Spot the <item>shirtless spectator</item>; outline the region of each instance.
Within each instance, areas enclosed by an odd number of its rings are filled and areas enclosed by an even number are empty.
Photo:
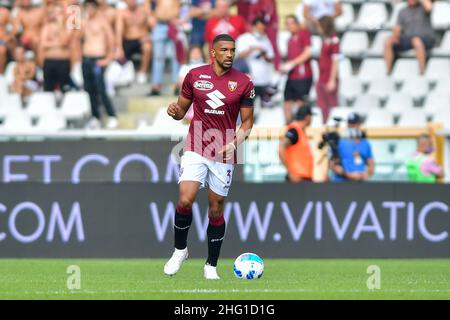
[[[14,76],[14,80],[10,88],[11,92],[19,94],[23,98],[30,95],[33,91],[33,87],[36,87],[35,76],[36,71],[35,64],[32,60],[27,60],[25,57],[25,48],[21,46],[16,46],[14,53],[14,58],[16,63],[13,72]]]
[[[107,0],[100,0],[98,1],[99,5],[99,10],[105,17],[110,24],[115,33],[116,30],[116,26],[118,15],[118,10],[110,5],[109,5]]]
[[[0,73],[1,75],[4,71],[4,70],[6,63],[8,49],[10,44],[11,36],[8,31],[7,27],[10,22],[10,11],[0,3]]]
[[[166,46],[170,46],[171,58],[172,83],[175,91],[178,77],[179,65],[175,51],[175,44],[169,37],[169,32],[170,24],[176,23],[180,13],[180,0],[157,0],[156,3],[155,16],[157,21],[152,33],[153,47],[152,78],[152,87],[150,95],[160,95],[165,63]]]
[[[89,95],[91,105],[92,117],[88,125],[92,129],[98,129],[100,126],[100,102],[103,104],[109,117],[106,126],[109,130],[118,127],[118,122],[113,105],[106,91],[104,76],[105,68],[114,58],[113,45],[114,47],[114,37],[112,29],[105,17],[98,10],[98,2],[95,0],[86,0],[84,4],[87,17],[82,26],[82,51],[83,55],[82,62],[82,67],[84,86]]]
[[[134,53],[142,53],[140,68],[137,77],[137,83],[146,83],[148,74],[151,55],[152,44],[149,35],[153,23],[153,19],[150,7],[145,5],[138,5],[136,0],[126,0],[127,8],[119,12],[117,22],[117,28],[116,41],[119,53],[117,58],[121,59],[125,58],[130,61]]]
[[[44,6],[33,6],[31,0],[21,0],[20,8],[16,16],[13,21],[13,35],[19,38],[19,43],[27,50],[31,50],[38,54],[39,43],[40,39],[41,30],[43,26],[45,20],[46,10]],[[39,62],[39,58],[37,55],[38,60]]]
[[[64,9],[66,24],[67,26],[72,28],[72,35],[71,40],[69,45],[70,49],[70,53],[71,67],[73,68],[75,64],[80,64],[82,55],[81,48],[81,31],[78,25],[79,21],[73,19],[81,19],[82,11],[80,7],[79,0],[47,0],[55,3],[59,1],[64,5]],[[50,5],[47,6],[50,7]]]
[[[41,33],[40,52],[39,56],[43,61],[44,85],[44,91],[53,91],[58,89],[64,92],[68,91],[72,86],[72,82],[70,78],[70,69],[71,71],[70,58],[71,54],[69,46],[71,42],[73,29],[66,28],[64,17],[63,6],[59,5],[52,5],[47,12],[47,22],[44,26]]]

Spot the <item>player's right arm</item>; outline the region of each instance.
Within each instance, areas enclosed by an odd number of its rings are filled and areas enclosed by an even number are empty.
[[[177,103],[171,103],[168,108],[167,112],[169,116],[176,120],[182,120],[189,109],[192,103],[193,99],[193,92],[192,75],[190,70],[186,76],[183,82],[181,92],[178,98]]]

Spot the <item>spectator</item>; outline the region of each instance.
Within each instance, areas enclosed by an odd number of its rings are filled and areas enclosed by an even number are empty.
[[[257,0],[250,2],[248,15],[244,17],[246,21],[250,22],[257,18],[262,18],[266,25],[266,33],[272,45],[274,52],[274,65],[278,70],[281,58],[278,49],[277,41],[278,25],[278,18],[276,0]]]
[[[160,95],[165,65],[166,53],[171,51],[170,60],[171,58],[172,83],[174,86],[174,92],[175,94],[177,79],[178,79],[179,63],[176,55],[175,44],[169,36],[170,24],[175,24],[180,14],[180,0],[157,0],[156,3],[155,16],[157,21],[152,33],[153,47],[152,78],[152,88],[149,95],[156,96]],[[167,51],[167,46],[170,46],[170,50]]]
[[[99,10],[105,17],[110,24],[114,31],[115,33],[116,31],[116,25],[118,17],[118,13],[119,13],[117,9],[109,5],[107,0],[100,0],[98,1],[99,5]]]
[[[312,77],[313,77],[311,63],[311,36],[308,30],[300,25],[297,19],[293,14],[286,17],[286,28],[292,34],[288,42],[287,62],[280,66],[280,70],[283,72],[288,73],[288,79],[285,86],[284,99],[284,112],[286,124],[290,122],[292,117],[292,108],[294,104],[298,107],[303,105],[310,91],[313,82]]]
[[[150,64],[152,45],[151,40],[149,37],[149,33],[154,22],[154,20],[149,6],[138,5],[136,0],[126,0],[127,8],[119,12],[117,19],[117,24],[116,41],[118,53],[118,59],[125,59],[130,61],[134,53],[142,53],[140,67],[137,76],[137,82],[141,84],[146,82]]]
[[[319,78],[316,86],[317,98],[317,104],[322,110],[324,121],[325,123],[327,121],[330,109],[338,105],[338,89],[339,85],[338,76],[338,71],[340,55],[340,42],[338,37],[336,36],[334,26],[334,21],[332,17],[325,16],[319,19],[319,30],[323,38],[321,51],[319,58]]]
[[[274,51],[270,41],[266,34],[266,25],[263,19],[257,18],[252,21],[252,28],[251,32],[245,33],[238,38],[236,44],[236,49],[238,58],[245,59],[249,67],[251,76],[255,87],[255,94],[263,100],[267,100],[267,90],[271,83],[272,75],[272,64],[274,57]]]
[[[321,18],[326,16],[331,17],[334,19],[342,14],[342,6],[339,0],[304,0],[303,14],[307,24],[310,29],[313,33],[319,32],[319,21]]]
[[[28,96],[37,89],[37,83],[35,80],[36,71],[36,67],[35,62],[31,59],[27,59],[26,56],[25,48],[21,46],[17,46],[14,51],[15,65],[13,70],[14,78],[13,82],[11,85],[10,89],[13,93],[17,93],[23,98]]]
[[[215,16],[209,19],[206,26],[205,36],[205,40],[211,48],[213,39],[220,34],[228,34],[236,40],[239,36],[247,31],[246,25],[246,21],[241,16],[237,15],[230,15],[230,0],[217,0],[215,10]]]
[[[288,125],[286,134],[281,139],[279,147],[279,156],[281,161],[288,171],[287,180],[294,183],[305,181],[312,181],[314,165],[312,152],[310,148],[309,141],[306,133],[306,129],[311,123],[313,113],[311,107],[306,104],[298,109],[295,119]]]
[[[107,128],[112,129],[117,127],[118,123],[112,103],[106,92],[104,76],[105,67],[114,59],[113,47],[114,43],[114,36],[110,24],[98,10],[98,2],[95,0],[84,0],[87,17],[82,26],[82,36],[83,40],[82,49],[83,54],[82,67],[84,87],[89,95],[93,117],[88,124],[89,128],[96,129],[100,127],[100,109],[99,102],[101,101],[105,108],[109,117],[106,126]]]
[[[32,50],[36,55],[37,61],[43,61],[37,54],[38,54],[41,30],[45,21],[45,17],[46,13],[44,7],[38,7],[33,6],[31,0],[21,0],[20,8],[16,16],[13,21],[13,29],[12,34],[19,38],[19,43],[27,50]]]
[[[435,43],[435,35],[431,25],[430,19],[432,8],[432,0],[408,0],[408,6],[402,9],[399,14],[396,26],[393,29],[393,35],[385,41],[385,46],[384,57],[388,73],[392,72],[394,57],[398,53],[413,49],[415,50],[416,55],[419,65],[419,69],[421,74],[425,73],[426,63],[426,51],[432,48]]]
[[[352,113],[348,116],[347,123],[347,130],[346,135],[340,138],[338,144],[338,152],[339,158],[330,160],[330,167],[332,171],[332,181],[366,181],[374,174],[374,161],[370,144],[366,137],[365,132],[361,130],[361,126],[364,120],[360,114]]]
[[[204,37],[206,24],[211,17],[213,12],[213,8],[215,4],[215,0],[192,0],[191,8],[190,9],[189,14],[192,19],[192,31],[190,37],[190,46],[196,45],[201,46],[202,50],[205,43]]]
[[[10,22],[11,15],[9,10],[6,6],[6,3],[1,2],[0,5],[0,74],[3,73],[6,65],[8,49],[10,48],[11,40],[11,36],[7,29]]]
[[[407,169],[408,179],[410,182],[423,183],[435,183],[437,180],[437,178],[442,178],[444,175],[443,169],[437,164],[433,156],[434,149],[432,141],[430,136],[426,134],[422,134],[417,140],[417,151],[412,158],[407,160],[405,164]]]
[[[70,59],[71,54],[69,45],[71,42],[73,29],[66,28],[64,17],[63,7],[59,5],[54,5],[47,10],[47,21],[43,27],[40,37],[40,52],[39,56],[43,61],[44,91],[53,91],[58,89],[64,92],[68,91],[73,86],[70,77],[70,72],[71,68]]]

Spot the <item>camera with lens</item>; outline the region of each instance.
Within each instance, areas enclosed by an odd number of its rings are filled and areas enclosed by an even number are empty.
[[[329,147],[330,159],[336,162],[339,161],[339,151],[338,147],[340,138],[338,131],[339,125],[342,119],[338,117],[333,118],[334,122],[335,122],[333,126],[327,126],[325,131],[322,135],[322,139],[319,143],[318,148],[321,150],[326,147]]]

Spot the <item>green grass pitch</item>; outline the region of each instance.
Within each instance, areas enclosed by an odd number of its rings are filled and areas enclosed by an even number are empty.
[[[232,271],[233,261],[229,259],[219,260],[218,271],[222,278],[218,281],[207,281],[203,279],[203,259],[188,259],[175,277],[166,277],[162,271],[165,260],[157,259],[128,260],[58,259],[53,260],[39,259],[0,259],[0,299],[450,299],[450,259],[432,260],[379,260],[371,259],[363,260],[349,259],[345,260],[329,259],[323,260],[291,259],[265,259],[265,272],[262,278],[257,280],[243,280],[235,278]],[[67,288],[67,268],[71,265],[79,265],[81,273],[81,289],[72,291]],[[378,265],[381,271],[381,288],[372,290],[367,289],[367,280],[370,275],[366,272],[369,265]]]

